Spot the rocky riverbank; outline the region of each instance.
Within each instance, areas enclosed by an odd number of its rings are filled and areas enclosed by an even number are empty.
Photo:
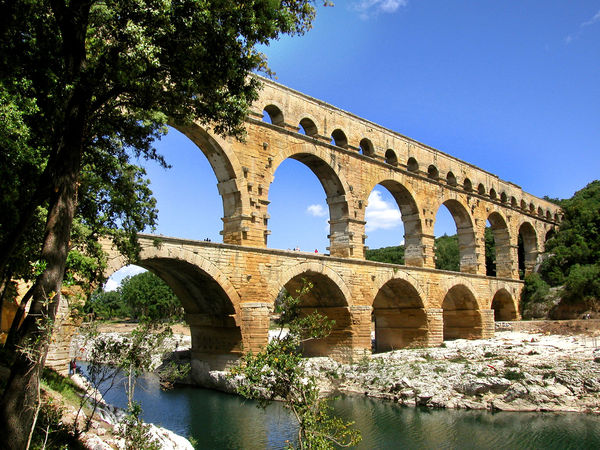
[[[586,413],[600,413],[600,338],[582,335],[568,336],[533,334],[518,332],[498,332],[494,339],[446,341],[442,347],[400,350],[374,355],[351,364],[341,364],[326,358],[313,358],[306,362],[309,373],[317,375],[323,392],[366,395],[391,400],[407,406],[424,406],[438,408],[454,408],[517,411],[568,411]]]

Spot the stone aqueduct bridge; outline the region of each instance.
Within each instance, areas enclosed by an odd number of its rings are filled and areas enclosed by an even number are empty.
[[[213,135],[199,124],[181,129],[206,155],[216,175],[223,204],[223,244],[210,243],[144,235],[140,265],[156,273],[168,283],[182,301],[192,330],[193,358],[217,369],[244,350],[257,350],[268,342],[269,314],[282,287],[293,293],[303,277],[315,284],[303,307],[320,310],[337,322],[330,338],[305,345],[305,354],[345,358],[370,352],[373,317],[378,351],[412,345],[437,345],[445,338],[462,337],[474,338],[493,335],[494,319],[509,320],[519,319],[517,303],[522,284],[518,276],[518,236],[522,236],[525,270],[532,270],[547,236],[560,220],[560,210],[553,204],[523,192],[521,188],[494,175],[406,137],[266,79],[264,87],[246,122],[247,136],[245,142]],[[268,249],[269,189],[277,167],[289,157],[303,163],[317,176],[326,194],[330,217],[329,256]],[[397,202],[404,223],[406,254],[404,266],[365,261],[365,211],[369,194],[378,183],[388,189]],[[456,221],[460,250],[460,273],[435,270],[433,225],[440,205],[445,205]],[[496,247],[496,277],[486,277],[484,234],[487,220],[492,226]],[[118,269],[126,263],[115,255],[110,262],[109,273]],[[263,110],[269,115],[271,124],[263,121]]]

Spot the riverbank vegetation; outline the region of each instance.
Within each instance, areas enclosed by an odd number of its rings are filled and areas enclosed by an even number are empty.
[[[564,217],[558,229],[546,242],[546,252],[543,256],[543,261],[539,267],[539,271],[526,277],[522,298],[522,306],[525,318],[546,314],[553,318],[562,313],[577,315],[585,312],[594,314],[600,312],[600,180],[595,180],[566,200],[556,201],[563,209]]]

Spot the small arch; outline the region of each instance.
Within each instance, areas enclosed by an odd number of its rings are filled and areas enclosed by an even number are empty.
[[[513,196],[512,195],[510,199],[511,207],[516,208],[517,208],[518,204],[517,199]]]
[[[272,104],[265,106],[263,113],[263,121],[279,126],[284,126],[284,117],[282,112],[279,107]]]
[[[436,166],[434,165],[430,165],[428,168],[428,178],[435,180],[437,180],[439,177],[439,172]]]
[[[494,321],[514,321],[518,319],[517,311],[514,300],[509,292],[504,288],[497,291],[492,300],[491,309],[494,310]]]
[[[442,304],[443,314],[443,340],[460,339],[478,339],[482,337],[482,323],[481,316],[475,296],[465,285],[460,284],[451,288],[445,296]]]
[[[412,172],[416,172],[415,173],[419,171],[419,165],[417,161],[414,157],[410,157],[407,162],[407,167],[408,171]]]
[[[482,182],[478,186],[478,194],[483,195],[485,195],[486,192],[485,187]]]
[[[360,148],[360,153],[361,153],[366,156],[373,157],[375,153],[374,151],[374,147],[372,143],[369,139],[365,138],[363,138],[360,142],[359,146]]]
[[[497,194],[495,190],[496,189],[491,188],[489,194],[489,195],[492,200],[496,200],[497,198]]]
[[[548,211],[547,209],[546,214],[546,219],[548,220],[552,220],[552,215],[549,209]]]
[[[308,136],[315,136],[318,134],[318,130],[313,120],[310,119],[305,117],[299,123],[300,132],[304,131],[302,133]]]
[[[473,190],[472,183],[470,179],[469,178],[465,178],[463,185],[465,191],[470,192]]]
[[[394,166],[398,166],[398,161],[397,156],[394,150],[391,149],[387,149],[385,153],[385,159],[386,163],[391,165]]]
[[[527,204],[525,200],[523,199],[522,201],[521,199],[520,206],[523,211],[527,211]]]
[[[447,184],[451,186],[457,186],[457,181],[456,176],[452,173],[454,172],[449,171],[447,175],[446,180]]]
[[[544,213],[543,208],[539,207],[538,206],[537,213],[540,217],[544,217]]]
[[[535,214],[535,206],[533,202],[529,204],[529,211],[531,214]]]
[[[332,133],[331,135],[332,139],[332,143],[337,146],[343,148],[348,148],[348,141],[346,136],[344,132],[340,129],[335,129]]]
[[[395,278],[390,280],[381,287],[374,299],[372,315],[373,329],[375,335],[374,348],[377,353],[412,346],[422,346],[426,344],[428,332],[427,319],[422,299],[413,285],[404,279]]]
[[[501,203],[506,203],[508,199],[507,200],[507,195],[503,190],[500,195],[500,199]]]
[[[560,217],[558,213],[555,213],[554,215],[554,219],[557,223],[558,222],[560,221]]]

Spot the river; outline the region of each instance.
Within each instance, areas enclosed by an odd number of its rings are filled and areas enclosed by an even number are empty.
[[[346,419],[355,421],[363,436],[359,449],[395,449],[399,448],[446,449],[600,449],[600,416],[564,413],[520,413],[453,410],[437,410],[401,407],[394,403],[361,397],[341,397],[332,402],[336,413]],[[186,437],[192,436],[198,444],[198,448],[221,449],[285,449],[285,441],[295,437],[295,426],[291,417],[281,404],[273,404],[265,410],[258,409],[255,403],[233,395],[194,387],[178,387],[169,391],[162,391],[154,374],[139,378],[135,399],[142,404],[144,421],[155,423]],[[106,401],[116,406],[126,408],[127,401],[123,383],[120,383],[105,395]]]

